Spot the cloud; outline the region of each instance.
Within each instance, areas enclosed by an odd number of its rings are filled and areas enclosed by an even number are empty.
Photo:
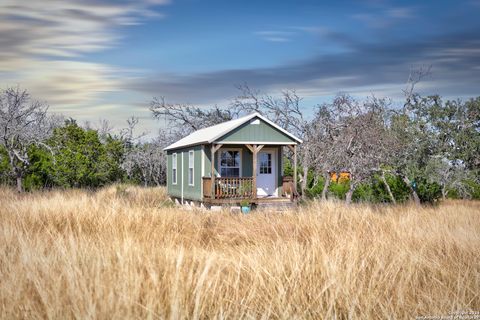
[[[295,34],[295,32],[289,31],[260,31],[253,33],[258,36],[262,39],[266,41],[273,42],[289,42]]]
[[[17,83],[30,90],[32,94],[38,98],[47,100],[52,104],[76,105],[92,100],[99,94],[120,89],[120,82],[122,70],[108,65],[81,61],[85,54],[99,51],[116,45],[121,39],[118,33],[120,27],[141,23],[144,19],[161,16],[153,10],[154,6],[166,4],[167,0],[96,1],[88,0],[54,0],[32,1],[1,0],[0,5],[0,81],[5,86]]]
[[[388,28],[407,19],[415,18],[414,9],[410,7],[392,7],[387,9],[376,12],[361,13],[353,14],[352,17],[357,20],[362,22],[371,28],[377,29]]]
[[[148,1],[115,2],[99,1],[50,0],[42,1],[27,1],[3,0],[0,6],[0,39],[2,39],[2,54],[36,55],[70,57],[103,49],[115,44],[118,38],[114,31],[116,27],[135,24],[139,23],[142,18],[159,15],[150,9]]]
[[[400,7],[396,7],[398,8],[392,8],[386,11],[387,15],[388,16],[392,18],[401,19],[406,19],[414,17],[414,14],[412,8]]]
[[[425,87],[429,94],[456,95],[475,95],[479,94],[477,85],[480,81],[480,73],[474,68],[480,66],[480,35],[473,31],[440,36],[434,38],[399,42],[395,39],[382,39],[379,43],[369,44],[355,42],[350,43],[350,50],[342,53],[318,55],[309,59],[269,68],[243,69],[235,69],[189,75],[159,74],[129,82],[126,88],[158,96],[164,95],[167,99],[181,102],[204,103],[214,103],[219,99],[227,99],[239,94],[234,86],[246,82],[251,86],[265,91],[284,88],[296,88],[314,95],[331,95],[340,91],[361,92],[386,90],[390,92],[395,85],[400,93],[411,67],[416,65],[433,64],[433,76]]]
[[[0,83],[4,87],[9,85],[18,84],[28,89],[32,96],[42,99],[47,100],[49,104],[56,106],[73,106],[79,103],[91,102],[95,99],[98,93],[102,93],[116,91],[121,85],[116,75],[119,72],[115,69],[105,65],[87,62],[60,60],[22,60],[23,65],[28,65],[28,68],[22,68],[14,72],[11,72],[9,77],[0,77]],[[11,83],[6,83],[6,78]]]

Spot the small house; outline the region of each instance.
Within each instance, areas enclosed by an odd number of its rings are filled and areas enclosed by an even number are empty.
[[[197,202],[209,205],[230,203],[237,204],[243,200],[247,200],[252,203],[287,201],[296,193],[296,176],[297,146],[303,141],[258,113],[254,113],[249,115],[196,131],[165,148],[167,155],[167,189],[169,196],[183,203],[188,202]],[[283,177],[283,155],[286,148],[290,149],[293,153],[295,172],[293,177]]]

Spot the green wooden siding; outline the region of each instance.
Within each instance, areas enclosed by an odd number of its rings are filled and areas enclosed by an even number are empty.
[[[217,140],[220,142],[263,142],[267,144],[272,142],[277,143],[293,143],[297,142],[282,132],[261,120],[256,118],[239,127],[233,130]],[[255,120],[261,121],[259,124],[252,124],[250,123]]]
[[[205,145],[204,148],[205,155],[204,156],[204,176],[207,177],[211,177],[211,173],[210,175],[211,169],[211,145]],[[215,174],[218,174],[217,169],[215,166]]]
[[[243,177],[251,177],[253,174],[253,156],[249,149],[243,145],[225,145],[220,148],[215,154],[215,160],[214,164],[215,174],[218,175],[219,169],[218,167],[219,163],[219,155],[222,150],[234,149],[236,150],[240,149],[241,153],[241,172]],[[211,149],[209,145],[205,145],[205,152],[204,171],[206,177],[210,177],[211,165]]]
[[[252,177],[253,175],[253,155],[249,149],[247,147],[243,146],[242,161],[242,176],[247,177]]]
[[[202,149],[200,145],[187,148],[167,152],[167,163],[168,167],[167,186],[167,191],[170,196],[181,198],[182,194],[182,184],[183,186],[183,198],[189,200],[202,200],[202,168],[201,164],[202,158]],[[189,185],[188,181],[189,159],[189,151],[194,150],[194,186]],[[177,185],[172,185],[172,154],[177,152]],[[182,153],[183,155],[183,167],[182,164]],[[182,178],[182,171],[183,173],[183,181]]]
[[[167,190],[169,195],[175,197],[181,197],[181,152],[176,150],[174,151],[168,151],[167,154],[167,169],[168,167],[167,174]],[[172,163],[173,155],[175,152],[177,155],[177,184],[173,184],[172,182],[173,174],[173,167]]]

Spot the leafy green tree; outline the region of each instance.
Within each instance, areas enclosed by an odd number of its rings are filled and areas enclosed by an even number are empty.
[[[464,103],[464,109],[463,107],[460,121],[462,123],[455,137],[456,141],[456,150],[459,155],[459,158],[463,159],[468,169],[473,170],[478,177],[480,166],[480,97],[471,99]]]
[[[418,105],[417,102],[413,105],[408,109],[414,111],[409,114],[394,114],[391,119],[391,131],[395,140],[394,147],[391,158],[391,164],[397,174],[401,177],[405,184],[410,190],[411,196],[416,203],[420,205],[420,198],[415,187],[415,180],[422,176],[428,160],[433,153],[433,147],[434,145],[431,134],[426,130],[427,124],[424,119],[417,117],[415,112]]]
[[[54,174],[55,170],[55,164],[53,155],[50,151],[38,146],[33,145],[28,149],[29,161],[30,164],[27,170],[24,181],[25,190],[30,191],[35,189],[48,188],[54,187],[56,183]]]
[[[444,200],[452,189],[464,197],[470,196],[470,190],[464,181],[477,172],[480,164],[479,158],[480,142],[480,119],[479,115],[480,105],[480,99],[472,99],[465,103],[459,100],[443,102],[438,95],[424,98],[418,99],[414,107],[414,121],[421,124],[423,133],[427,138],[429,146],[429,153],[422,156],[421,165],[417,179],[433,185],[440,186],[442,196]],[[437,193],[428,192],[433,195]]]
[[[123,181],[125,178],[125,172],[120,165],[125,161],[125,150],[124,141],[116,137],[112,137],[111,135],[108,135],[105,140],[103,144],[105,151],[110,163],[109,170],[109,177],[110,181]]]
[[[120,167],[120,163],[122,156],[122,152],[119,142],[112,139],[107,140],[106,145],[102,144],[97,131],[88,129],[81,128],[73,119],[66,121],[64,126],[54,130],[53,136],[48,141],[55,153],[55,165],[53,166],[55,179],[56,184],[63,187],[98,187],[117,180],[121,180],[122,176],[122,171]]]
[[[385,203],[389,203],[393,202],[392,198],[389,194],[385,183],[382,179],[381,175],[377,174],[372,176],[368,182],[360,184],[353,194],[353,201],[358,202]],[[399,176],[390,174],[385,174],[385,179],[396,202],[405,202],[408,198],[409,192],[408,188]]]
[[[0,183],[5,184],[9,183],[11,170],[9,162],[8,153],[6,149],[1,144],[0,147]]]
[[[437,183],[431,183],[427,181],[428,180],[424,178],[417,180],[417,187],[418,191],[417,191],[420,198],[423,203],[428,203],[432,204],[436,202],[441,196],[441,186]]]

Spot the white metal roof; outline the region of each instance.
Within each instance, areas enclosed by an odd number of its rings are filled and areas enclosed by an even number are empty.
[[[260,114],[258,113],[252,113],[252,114],[236,119],[225,122],[212,126],[198,130],[172,144],[163,149],[166,150],[170,150],[190,146],[201,144],[208,144],[213,142],[252,119],[257,117],[285,134],[300,143],[302,143],[302,140],[280,127]]]

